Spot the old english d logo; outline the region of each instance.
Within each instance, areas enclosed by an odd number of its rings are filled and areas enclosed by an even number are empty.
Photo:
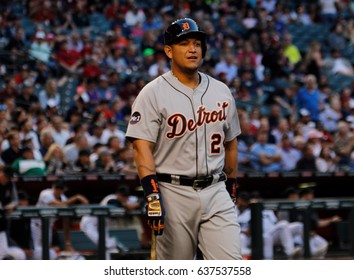
[[[183,31],[189,30],[190,28],[190,26],[188,22],[184,22],[182,25]]]

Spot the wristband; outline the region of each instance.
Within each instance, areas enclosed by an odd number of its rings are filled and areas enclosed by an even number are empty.
[[[159,188],[157,178],[158,177],[154,174],[150,175],[148,175],[141,179],[141,183],[143,188],[145,197],[153,193],[159,193]]]

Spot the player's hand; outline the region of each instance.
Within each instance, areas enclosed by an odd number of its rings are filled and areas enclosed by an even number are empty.
[[[148,225],[153,229],[154,235],[161,235],[163,234],[164,224],[165,210],[163,205],[162,198],[160,193],[155,193],[146,197],[147,202],[146,209],[146,213]]]
[[[236,195],[237,183],[237,179],[235,178],[228,178],[226,182],[226,188],[234,204],[236,204]]]

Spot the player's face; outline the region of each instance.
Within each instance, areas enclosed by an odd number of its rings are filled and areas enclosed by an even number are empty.
[[[166,51],[167,56],[171,59],[174,66],[182,70],[189,71],[194,71],[198,69],[201,63],[202,59],[202,44],[200,40],[195,38],[187,38],[170,46],[167,46],[165,51]]]

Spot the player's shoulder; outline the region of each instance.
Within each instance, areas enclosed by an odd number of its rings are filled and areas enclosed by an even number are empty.
[[[52,192],[54,191],[50,188],[48,188],[43,190],[39,193],[42,195],[46,195],[54,193]]]

